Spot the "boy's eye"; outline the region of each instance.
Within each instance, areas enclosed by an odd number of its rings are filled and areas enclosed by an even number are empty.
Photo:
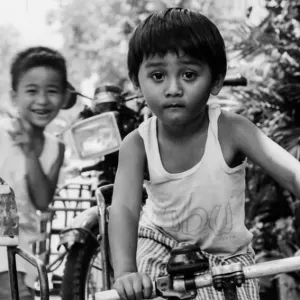
[[[56,89],[55,89],[48,90],[48,93],[53,94],[57,94],[58,92],[58,90]]]
[[[186,80],[191,80],[195,79],[196,75],[196,73],[191,71],[187,72],[186,71],[183,75],[183,78]]]
[[[37,91],[36,89],[29,89],[25,91],[30,94],[34,94],[38,92]]]
[[[158,72],[151,74],[151,77],[156,81],[162,81],[164,79],[164,75],[162,73]]]

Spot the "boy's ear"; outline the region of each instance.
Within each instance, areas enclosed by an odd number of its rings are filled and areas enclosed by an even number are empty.
[[[65,91],[63,97],[64,95],[63,103],[62,101],[60,109],[68,109],[72,108],[75,104],[77,99],[77,93],[74,87],[68,82],[68,85]]]
[[[218,94],[223,86],[224,78],[224,76],[222,75],[218,75],[216,79],[214,81],[211,88],[211,94],[215,96],[218,95]]]

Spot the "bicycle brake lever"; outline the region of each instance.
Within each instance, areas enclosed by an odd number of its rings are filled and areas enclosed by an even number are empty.
[[[195,298],[197,294],[197,290],[192,290],[184,292],[182,292],[176,291],[172,289],[172,278],[169,276],[164,276],[156,279],[156,286],[155,288],[157,296],[160,296],[167,299],[186,300],[194,299]]]

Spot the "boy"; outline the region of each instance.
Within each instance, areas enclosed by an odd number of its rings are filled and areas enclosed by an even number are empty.
[[[227,65],[223,38],[214,24],[201,14],[180,8],[171,8],[150,15],[136,28],[129,42],[128,63],[129,75],[133,83],[142,93],[154,116],[140,125],[138,129],[127,136],[121,146],[109,222],[109,237],[115,280],[114,286],[122,299],[138,300],[151,297],[152,280],[166,274],[166,265],[170,256],[171,249],[179,243],[185,242],[197,244],[212,265],[241,262],[244,266],[254,264],[254,255],[251,245],[252,235],[244,225],[245,183],[245,169],[247,157],[262,167],[279,182],[298,197],[300,196],[300,165],[297,160],[267,137],[253,124],[243,117],[230,112],[222,111],[219,106],[207,105],[210,94],[217,95],[222,87]],[[247,280],[238,291],[238,299],[259,299],[257,280]],[[223,293],[211,287],[198,290],[197,299],[208,299],[219,300],[224,299]],[[147,189],[148,198],[140,216],[141,199],[143,183]],[[143,180],[144,168],[148,169],[150,180]]]
[[[57,115],[67,96],[67,74],[65,58],[58,52],[46,47],[31,47],[17,54],[11,65],[11,78],[12,84],[11,99],[15,108],[10,112],[6,112],[7,117],[1,119],[0,142],[1,147],[0,164],[0,177],[14,190],[19,214],[19,247],[32,253],[30,244],[37,240],[39,231],[38,226],[39,222],[37,210],[45,211],[52,200],[55,191],[60,169],[63,163],[65,146],[53,136],[45,132],[45,128]],[[36,274],[36,269],[22,259],[17,259],[20,299],[24,300],[35,299],[32,290]],[[10,299],[10,290],[7,260],[6,247],[0,247],[1,258],[0,267],[0,299]]]

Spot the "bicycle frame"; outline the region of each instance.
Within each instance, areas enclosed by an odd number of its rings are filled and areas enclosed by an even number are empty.
[[[47,271],[45,266],[42,261],[38,259],[34,256],[16,246],[7,246],[8,261],[11,291],[12,300],[18,300],[19,298],[16,262],[16,255],[18,255],[29,262],[37,268],[38,272],[39,279],[40,285],[40,300],[49,300],[49,291]]]
[[[7,246],[8,264],[8,268],[10,281],[11,293],[12,300],[19,300],[18,282],[17,277],[16,255],[18,255],[29,262],[37,268],[40,284],[41,300],[49,300],[49,295],[48,278],[46,268],[42,261],[37,258],[33,255],[23,250],[18,247],[19,237],[18,239],[19,231],[19,225],[17,212],[17,208],[13,191],[8,185],[4,183],[0,179],[0,205],[1,207],[0,222],[2,225],[0,229],[0,246]]]

